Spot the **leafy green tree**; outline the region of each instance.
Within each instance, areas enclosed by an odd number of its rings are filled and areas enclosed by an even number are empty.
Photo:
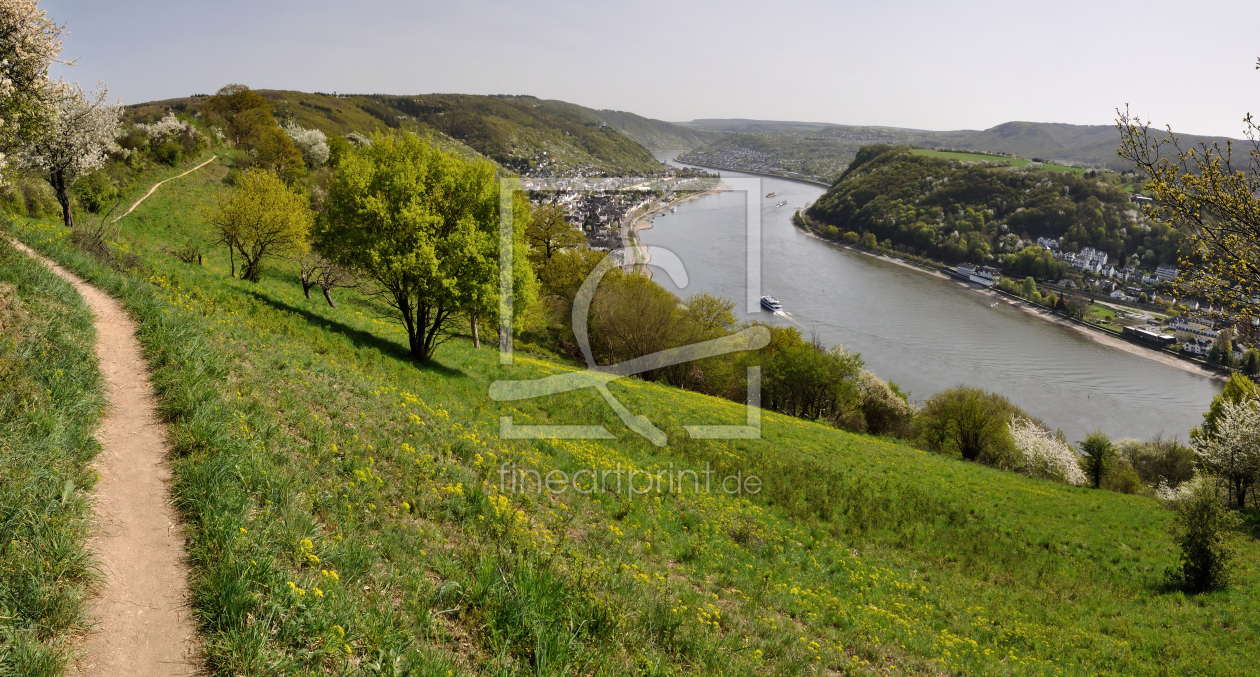
[[[437,347],[454,336],[452,321],[462,314],[475,323],[481,315],[496,316],[499,285],[499,188],[493,164],[483,161],[471,162],[438,149],[427,140],[409,131],[374,135],[370,144],[349,151],[341,158],[328,192],[327,214],[318,231],[317,240],[321,253],[372,281],[399,316],[407,332],[410,353],[416,361],[430,361]],[[513,254],[518,264],[513,266],[514,308],[519,316],[532,302],[536,289],[523,238],[528,221],[528,202],[518,194],[513,205]]]
[[[1192,483],[1171,506],[1176,516],[1170,527],[1170,531],[1180,550],[1180,567],[1170,575],[1172,582],[1187,592],[1201,593],[1228,587],[1235,572],[1237,556],[1235,529],[1242,521],[1221,503],[1209,477]]]
[[[1253,347],[1246,351],[1242,361],[1241,368],[1246,375],[1254,377],[1260,374],[1260,351]]]
[[[306,169],[306,163],[299,146],[280,128],[273,124],[271,126],[263,127],[258,130],[253,152],[254,161],[257,166],[270,171],[290,183],[302,176]]]
[[[277,126],[272,114],[271,105],[261,95],[242,84],[229,84],[222,88],[205,103],[205,110],[215,120],[223,123],[228,138],[235,144],[243,148],[252,149],[258,143],[261,129]]]
[[[235,188],[220,196],[216,205],[208,214],[208,219],[219,232],[220,242],[228,246],[231,259],[232,275],[236,274],[235,258],[238,254],[242,258],[241,279],[257,282],[262,272],[264,260],[273,256],[294,252],[305,252],[308,246],[307,239],[314,219],[306,197],[293,191],[276,175],[265,170],[253,169],[241,174]]]
[[[926,401],[916,421],[920,437],[932,451],[960,455],[963,459],[1001,467],[1009,460],[1013,451],[1013,441],[1007,424],[1013,414],[1024,414],[1003,396],[977,388],[964,386],[939,392]]]
[[[531,261],[538,260],[544,265],[558,252],[569,249],[575,249],[586,245],[586,239],[582,231],[572,226],[567,220],[564,209],[559,205],[544,205],[534,211],[525,232],[526,243],[530,249]]]
[[[1103,479],[1115,461],[1116,453],[1115,447],[1105,433],[1098,431],[1094,431],[1079,445],[1083,455],[1082,467],[1094,488],[1101,488]]]

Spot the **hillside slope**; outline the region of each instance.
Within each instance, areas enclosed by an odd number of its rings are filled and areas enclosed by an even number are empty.
[[[455,94],[433,94],[413,96],[375,95],[333,95],[282,90],[257,90],[273,105],[275,117],[332,134],[365,133],[400,127],[434,134],[443,145],[467,148],[511,170],[532,175],[561,175],[604,173],[612,175],[650,175],[662,170],[649,151],[637,139],[671,148],[691,147],[700,143],[697,133],[668,123],[616,111],[599,111],[564,102],[543,100],[527,96],[486,96]],[[157,118],[167,109],[199,112],[207,97],[197,96],[134,105],[127,108],[135,119]]]
[[[1122,266],[1135,254],[1146,267],[1177,261],[1182,234],[1164,224],[1151,223],[1129,202],[1129,194],[1117,183],[1075,172],[1036,170],[1025,167],[988,167],[912,151],[909,147],[865,146],[839,180],[807,212],[808,216],[843,232],[872,233],[877,238],[947,262],[984,262],[992,256],[1016,253],[1040,237],[1062,238],[1065,250],[1079,251],[1087,246],[1108,253],[1112,264]]]
[[[626,429],[597,392],[579,391],[505,404],[486,396],[492,381],[536,378],[575,368],[525,354],[503,367],[495,351],[453,341],[429,367],[407,361],[404,335],[377,300],[343,289],[337,308],[303,298],[293,262],[278,261],[256,285],[227,277],[228,262],[198,213],[219,194],[227,168],[217,163],[164,187],[122,222],[121,240],[144,264],[130,273],[115,272],[68,248],[68,233],[56,223],[24,220],[13,227],[18,236],[118,295],[138,318],[172,432],[177,502],[188,524],[196,614],[215,674],[817,674],[1241,674],[1251,670],[1260,633],[1259,547],[1248,540],[1239,587],[1190,599],[1164,589],[1164,570],[1176,564],[1166,511],[1152,500],[1036,480],[765,412],[760,440],[693,440],[684,425],[743,423],[746,411],[738,404],[630,379],[609,384],[614,396],[668,433],[670,446],[659,449]],[[605,490],[593,493],[516,491],[503,480],[514,469],[605,472]],[[503,416],[515,424],[603,425],[618,438],[603,441],[501,438]],[[632,493],[620,483],[625,472],[667,474],[681,469],[698,475]],[[203,248],[205,266],[182,264],[162,252],[191,244]],[[720,480],[735,476],[763,481],[757,492],[725,493]],[[136,187],[176,174],[182,167],[155,171]]]

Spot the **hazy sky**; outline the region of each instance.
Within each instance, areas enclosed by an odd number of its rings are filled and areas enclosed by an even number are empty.
[[[516,4],[462,0],[458,2],[223,0],[213,3],[172,0],[43,0],[40,4],[69,30],[63,56],[81,61],[56,73],[86,85],[102,79],[126,103],[211,92],[232,81],[258,88],[401,94],[440,92],[528,94],[677,121],[709,117],[800,120],[937,129],[985,128],[1011,119],[1110,125],[1116,107],[1130,102],[1138,113],[1185,132],[1241,136],[1243,114],[1260,111],[1260,41],[1251,27],[1256,3],[1200,1],[907,2],[883,0],[863,2],[540,2]]]

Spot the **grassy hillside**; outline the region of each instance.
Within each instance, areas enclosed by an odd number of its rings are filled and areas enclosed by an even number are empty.
[[[277,263],[257,285],[229,278],[225,252],[207,249],[204,267],[179,263],[159,250],[212,239],[197,212],[221,189],[226,168],[217,163],[163,187],[123,222],[121,245],[138,253],[145,267],[120,274],[67,248],[67,233],[53,222],[22,220],[13,232],[118,295],[136,317],[175,445],[176,499],[189,527],[195,613],[215,674],[816,674],[1239,674],[1250,671],[1260,632],[1260,547],[1247,540],[1241,583],[1232,590],[1189,598],[1162,584],[1177,555],[1165,528],[1171,516],[1153,500],[1039,481],[766,412],[760,440],[688,440],[683,425],[744,422],[738,404],[633,380],[612,383],[613,394],[668,433],[671,445],[658,449],[624,428],[597,393],[583,391],[502,405],[487,398],[493,380],[534,378],[574,368],[528,355],[502,367],[495,351],[452,342],[425,368],[406,360],[405,335],[373,298],[340,291],[338,309],[303,299],[293,264]],[[714,469],[716,478],[757,475],[765,484],[757,494],[732,495],[687,483],[673,491],[548,494],[499,490],[503,462],[540,471]],[[517,424],[604,424],[616,440],[509,440],[498,437],[504,415]],[[177,173],[177,168],[153,173],[135,187]]]
[[[676,148],[696,146],[696,133],[667,123],[615,111],[598,111],[559,101],[548,101],[526,96],[485,96],[454,94],[433,94],[413,96],[371,95],[332,95],[281,90],[258,90],[273,106],[277,120],[292,119],[304,127],[320,129],[329,134],[368,133],[389,128],[406,128],[434,134],[442,146],[484,156],[511,170],[542,175],[561,175],[603,173],[614,175],[649,175],[660,171],[660,165],[636,139],[661,142]],[[167,108],[191,112],[199,111],[206,97],[191,97],[129,106],[134,118],[159,117]]]
[[[90,310],[72,287],[0,238],[0,675],[54,675],[62,673],[73,649],[73,635],[86,629],[85,600],[95,573],[83,546],[91,534],[89,493],[98,476],[88,466],[100,448],[92,436],[106,400],[94,350],[95,336]]]
[[[548,100],[548,104],[572,107],[591,119],[596,120],[621,132],[646,148],[653,151],[688,149],[700,146],[713,135],[677,124],[644,117],[628,112],[605,109],[593,109],[557,101]]]

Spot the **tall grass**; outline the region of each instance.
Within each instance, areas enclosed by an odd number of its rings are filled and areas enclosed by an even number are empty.
[[[744,423],[742,405],[633,380],[611,384],[615,395],[670,435],[663,450],[627,431],[596,393],[576,392],[504,405],[487,398],[491,381],[537,377],[575,367],[521,353],[513,366],[500,366],[495,352],[450,342],[426,368],[406,360],[405,336],[372,300],[346,291],[336,310],[304,299],[292,264],[277,262],[257,285],[228,278],[226,256],[212,252],[203,268],[167,258],[159,250],[208,236],[194,214],[218,189],[219,169],[168,184],[125,222],[123,246],[139,254],[148,270],[118,274],[67,248],[63,228],[29,219],[16,228],[21,237],[120,297],[137,319],[175,447],[176,501],[188,524],[195,611],[213,672],[221,674],[758,674],[869,673],[1018,674],[1240,674],[1250,670],[1260,608],[1254,542],[1243,545],[1248,567],[1236,589],[1190,598],[1164,589],[1164,572],[1178,560],[1165,526],[1170,516],[1153,500],[1041,481],[917,451],[894,443],[766,413],[760,440],[689,441],[683,425]],[[701,470],[762,477],[766,487],[753,496],[676,490],[644,495],[503,493],[497,469],[505,461],[541,471],[578,469]],[[507,440],[497,437],[501,415],[520,423],[603,424],[618,440]]]
[[[89,534],[89,494],[97,475],[88,466],[100,447],[92,436],[105,402],[94,349],[95,333],[90,312],[75,289],[0,238],[0,675],[60,675],[72,653],[69,637],[86,627],[84,596],[96,573],[84,546]]]

